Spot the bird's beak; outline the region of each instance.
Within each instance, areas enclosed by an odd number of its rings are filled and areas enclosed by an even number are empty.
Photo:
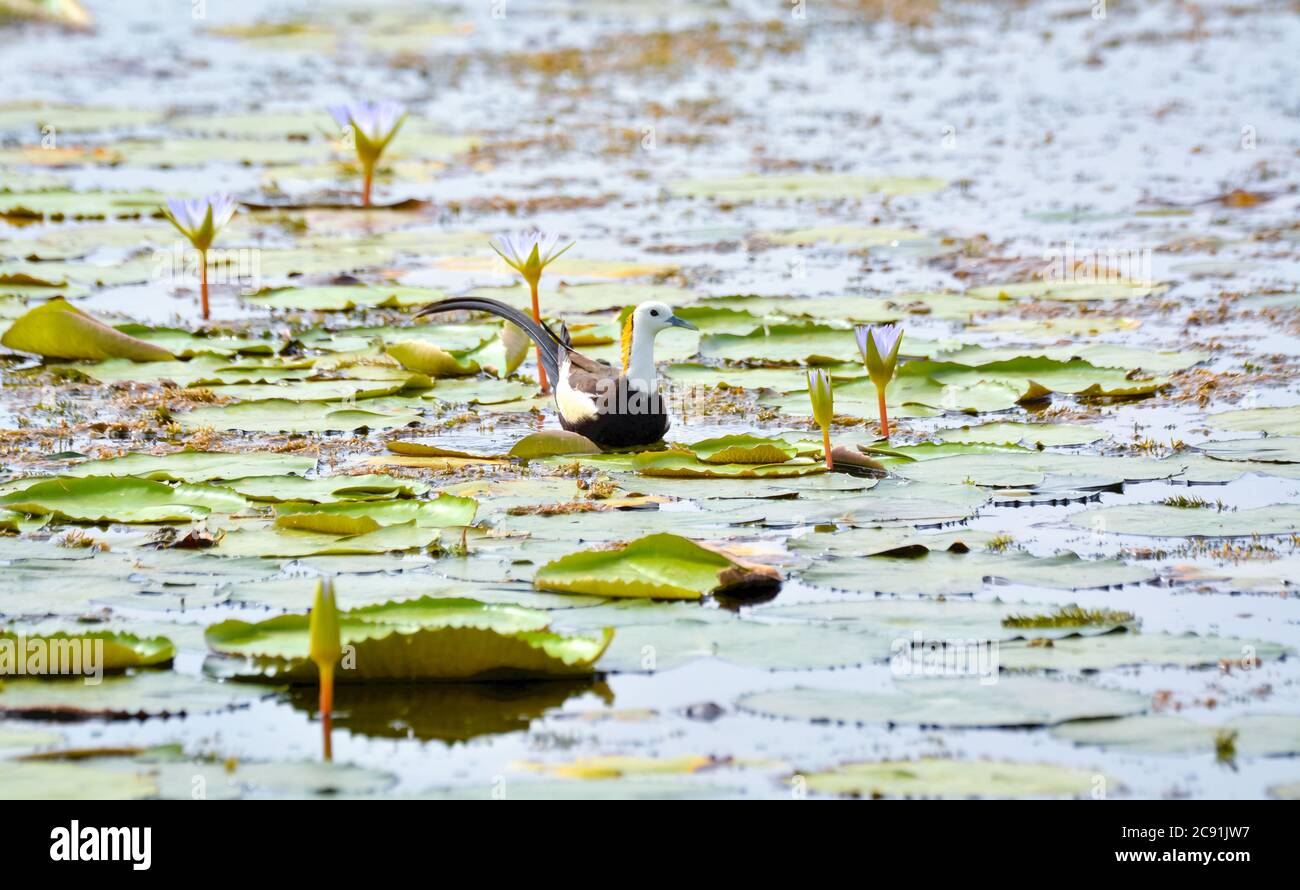
[[[699,331],[698,327],[690,322],[674,314],[667,319],[668,325],[684,328],[693,331]]]

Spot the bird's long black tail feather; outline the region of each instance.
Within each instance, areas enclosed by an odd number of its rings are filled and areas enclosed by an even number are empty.
[[[563,346],[560,338],[545,324],[534,321],[530,316],[515,308],[499,301],[485,298],[461,297],[442,300],[425,306],[416,313],[416,317],[457,310],[488,312],[509,321],[524,331],[540,348],[543,366],[549,380],[554,381],[558,379]]]

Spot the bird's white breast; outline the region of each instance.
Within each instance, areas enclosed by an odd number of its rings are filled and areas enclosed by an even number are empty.
[[[566,358],[559,368],[559,380],[555,390],[555,400],[557,408],[562,418],[571,423],[583,421],[596,416],[598,412],[594,399],[589,395],[574,389],[570,384],[569,378],[571,362]]]

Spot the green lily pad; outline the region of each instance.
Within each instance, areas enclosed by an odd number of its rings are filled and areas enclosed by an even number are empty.
[[[705,608],[693,603],[620,600],[609,605],[569,610],[555,614],[556,625],[586,631],[608,625],[616,627],[615,638],[598,664],[599,669],[621,673],[651,673],[670,670],[703,659],[717,659],[734,665],[772,671],[847,668],[861,665],[875,657],[871,638],[839,629],[788,623],[769,623],[744,619],[727,610]]]
[[[172,359],[173,355],[168,350],[118,331],[76,308],[62,299],[54,299],[35,307],[14,322],[0,337],[0,344],[14,350],[32,353],[49,358],[78,359],[99,359],[120,358],[146,362]]]
[[[416,480],[399,478],[381,474],[357,474],[307,479],[292,475],[272,476],[256,476],[232,480],[225,485],[251,500],[257,501],[326,503],[383,500],[390,498],[418,497],[428,492],[430,486]]]
[[[375,531],[382,527],[413,522],[421,528],[436,528],[471,525],[479,504],[473,499],[440,493],[436,498],[426,501],[412,499],[323,504],[294,502],[276,504],[276,525],[282,528],[316,531],[334,534],[360,534]]]
[[[161,209],[169,196],[163,193],[148,191],[120,192],[78,192],[63,190],[0,193],[0,216],[24,219],[42,219],[50,221],[73,220],[156,218],[162,218]]]
[[[186,358],[207,354],[229,356],[240,354],[257,355],[271,355],[279,353],[286,345],[286,341],[261,337],[215,336],[200,335],[176,328],[159,328],[136,324],[116,325],[117,330],[143,341],[165,349],[175,357]]]
[[[360,429],[387,430],[409,425],[419,420],[419,415],[410,410],[400,411],[369,410],[365,402],[360,402],[357,407],[343,408],[330,403],[296,402],[279,399],[266,399],[258,401],[197,408],[175,417],[183,428],[192,430],[208,427],[215,429],[269,432],[310,432],[351,431]]]
[[[770,588],[780,583],[779,575],[772,570],[744,563],[677,535],[662,533],[647,536],[613,549],[580,551],[546,564],[534,576],[534,585],[537,589],[618,597],[641,597],[661,599],[699,599],[705,596],[757,586]]]
[[[1102,747],[1112,751],[1162,755],[1215,754],[1217,739],[1226,733],[1235,733],[1234,744],[1237,755],[1245,757],[1291,756],[1300,753],[1300,716],[1285,714],[1241,714],[1218,724],[1212,724],[1182,716],[1153,714],[1111,720],[1074,723],[1054,728],[1052,736],[1079,745]]]
[[[1132,457],[1110,457],[1082,454],[1025,451],[996,453],[973,453],[893,465],[890,472],[920,482],[949,485],[973,485],[1007,489],[1051,488],[1066,484],[1073,488],[1086,489],[1110,488],[1122,483],[1170,478],[1182,472],[1182,464]]]
[[[960,553],[944,551],[913,558],[882,557],[843,558],[819,562],[801,575],[808,584],[864,593],[947,595],[977,592],[990,580],[1068,590],[1099,588],[1152,581],[1157,576],[1151,568],[1112,560],[1085,560],[1072,553],[1051,557],[1037,557],[1021,552],[1002,554],[983,552]]]
[[[0,761],[0,799],[85,800],[128,800],[150,798],[157,794],[157,786],[153,779],[145,775],[98,768],[76,763]]]
[[[1099,428],[1076,424],[1045,424],[1010,422],[994,422],[975,426],[937,430],[934,437],[944,442],[1004,444],[1021,444],[1029,446],[1068,446],[1089,444],[1105,438],[1107,433]]]
[[[1244,439],[1212,442],[1197,446],[1201,452],[1214,459],[1224,461],[1252,461],[1266,463],[1300,463],[1300,436],[1270,436],[1262,439]]]
[[[662,452],[648,452],[636,455],[631,462],[634,471],[646,476],[684,478],[776,478],[795,477],[826,472],[824,462],[808,459],[792,459],[777,463],[718,463],[701,460],[692,453],[674,450]]]
[[[1286,535],[1300,532],[1300,504],[1282,504],[1223,512],[1212,506],[1201,508],[1182,508],[1160,503],[1104,507],[1071,514],[1068,520],[1071,525],[1098,533],[1106,533],[1166,537],[1188,537],[1203,538],[1263,535]]]
[[[1050,646],[1021,644],[1001,646],[998,663],[1003,670],[1091,671],[1142,664],[1169,665],[1192,668],[1213,666],[1222,662],[1239,663],[1247,659],[1253,663],[1273,661],[1286,653],[1284,647],[1264,642],[1209,636],[1135,633],[1125,632],[1054,640]]]
[[[87,674],[99,672],[120,672],[130,668],[167,666],[173,661],[176,649],[167,638],[141,638],[132,634],[103,631],[70,634],[65,632],[49,634],[30,634],[0,629],[0,677],[19,673],[13,659],[22,659],[31,673],[31,644],[36,641],[47,654],[41,673],[57,676],[70,672],[69,665],[75,665]]]
[[[1119,281],[1076,282],[1043,280],[1032,280],[971,288],[967,294],[981,298],[1028,299],[1071,302],[1139,299],[1161,294],[1170,288],[1165,284]]]
[[[844,763],[826,771],[801,774],[809,791],[816,793],[872,798],[927,798],[950,799],[1000,798],[1080,798],[1091,795],[1100,777],[1095,771],[1048,764],[1001,761],[964,761],[945,758],[922,758],[915,760],[906,760]]]
[[[177,748],[166,746],[127,756],[103,756],[78,759],[86,767],[145,777],[158,785],[154,797],[172,800],[189,799],[221,800],[281,798],[299,799],[308,798],[334,799],[347,796],[382,792],[394,784],[395,779],[390,773],[349,764],[313,761],[250,761],[242,758],[192,757]]]
[[[1300,407],[1282,407],[1256,408],[1224,412],[1211,415],[1206,419],[1208,424],[1216,428],[1237,431],[1256,431],[1266,433],[1270,436],[1300,437]]]
[[[134,476],[165,482],[205,482],[215,480],[233,480],[259,476],[278,477],[292,475],[296,477],[316,469],[316,458],[257,451],[238,453],[210,452],[187,449],[169,454],[130,453],[114,458],[81,462],[63,469],[62,475],[72,477],[97,476]]]
[[[439,529],[420,526],[412,522],[381,526],[365,532],[337,534],[299,529],[275,528],[238,528],[226,533],[213,551],[219,556],[236,557],[301,558],[310,556],[365,555],[427,549],[438,540]]]
[[[510,448],[509,456],[524,460],[574,454],[600,454],[602,449],[593,442],[580,434],[564,430],[549,430],[544,432],[532,433],[517,442]]]
[[[78,478],[56,478],[39,481],[0,498],[0,505],[14,511],[39,515],[49,514],[61,519],[86,522],[114,522],[137,523],[183,522],[202,518],[213,512],[234,513],[247,506],[243,498],[229,489],[217,486],[184,484],[170,485],[166,483],[132,477],[87,476]]]
[[[49,104],[32,102],[11,102],[0,106],[0,130],[12,131],[25,130],[38,130],[45,126],[54,126],[58,131],[71,132],[90,132],[106,130],[134,128],[154,124],[162,120],[163,114],[159,109],[151,109]]]
[[[132,675],[107,675],[97,684],[87,684],[80,679],[57,680],[39,679],[8,679],[0,689],[0,714],[30,719],[81,720],[101,719],[114,720],[135,720],[145,717],[183,716],[229,710],[247,706],[273,690],[265,687],[247,686],[238,687],[182,675],[171,671],[151,671]]]
[[[589,676],[613,635],[612,629],[597,638],[559,635],[546,630],[550,622],[546,613],[509,606],[487,604],[467,599],[424,598],[355,609],[339,615],[341,642],[355,654],[351,664],[345,659],[335,677],[343,684],[401,680],[483,680],[507,678]],[[305,615],[285,615],[255,624],[231,620],[209,627],[205,636],[213,652],[249,658],[250,676],[262,675],[296,683],[316,683],[319,671],[309,657],[309,618]]]
[[[708,464],[770,465],[783,463],[796,457],[798,449],[784,440],[739,434],[699,441],[685,447],[701,461]]]
[[[897,679],[887,691],[804,687],[743,695],[737,703],[742,710],[789,719],[817,722],[830,721],[860,725],[891,724],[936,727],[1015,727],[1052,726],[1072,721],[1125,716],[1142,712],[1149,706],[1147,697],[1137,693],[1108,689],[1079,682],[1023,677],[1000,677],[995,684],[981,683],[979,677],[963,679]]]

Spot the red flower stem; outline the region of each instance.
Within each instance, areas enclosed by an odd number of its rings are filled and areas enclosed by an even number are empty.
[[[373,166],[368,165],[364,167],[363,188],[363,206],[369,208],[371,204],[372,187],[374,170]]]
[[[829,424],[822,429],[825,464],[828,471],[833,469],[832,449],[829,428]]]
[[[536,349],[539,382],[543,394],[547,394],[550,390],[549,383],[542,361],[542,352],[539,345]],[[541,323],[538,288],[538,281],[530,281],[532,314],[535,322]]]
[[[880,417],[880,424],[881,434],[883,438],[888,439],[890,434],[888,418],[886,407],[885,392],[884,388],[878,388],[878,402]]]

